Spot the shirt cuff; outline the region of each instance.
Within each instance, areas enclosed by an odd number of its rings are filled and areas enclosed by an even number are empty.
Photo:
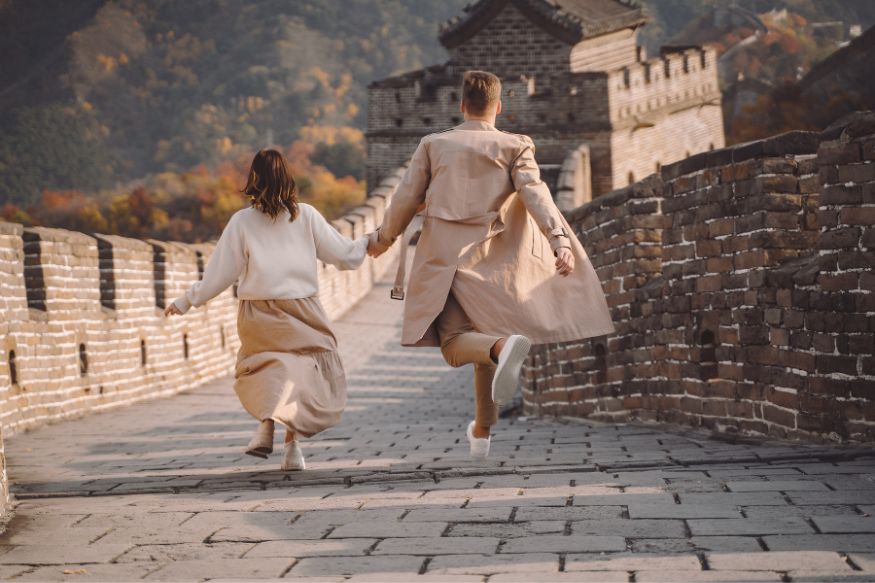
[[[191,304],[187,297],[184,295],[176,299],[173,303],[182,314],[185,314],[191,308]]]

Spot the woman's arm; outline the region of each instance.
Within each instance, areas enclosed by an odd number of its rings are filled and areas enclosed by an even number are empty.
[[[333,265],[342,270],[349,270],[358,268],[363,262],[367,251],[367,237],[362,237],[353,241],[340,233],[317,211],[313,209],[312,227],[317,256],[319,260]]]
[[[222,233],[204,271],[202,280],[195,283],[181,296],[172,303],[180,314],[185,314],[192,306],[199,307],[221,293],[236,281],[245,266],[245,257],[242,234],[236,213],[231,218]]]

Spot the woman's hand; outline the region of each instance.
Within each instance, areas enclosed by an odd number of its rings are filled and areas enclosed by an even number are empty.
[[[176,307],[175,303],[171,303],[165,308],[164,313],[165,316],[178,315],[182,315],[182,312]]]
[[[561,276],[566,277],[573,272],[575,265],[575,260],[571,249],[564,247],[559,247],[556,252],[556,263],[555,263],[557,271]]]

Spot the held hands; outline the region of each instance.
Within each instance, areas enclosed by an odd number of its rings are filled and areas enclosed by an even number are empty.
[[[382,246],[378,244],[378,235],[377,230],[367,234],[368,242],[367,253],[370,257],[374,258],[378,257],[384,253],[386,249],[381,248]]]
[[[566,277],[573,272],[575,265],[575,260],[570,248],[565,247],[561,247],[556,250],[556,268],[559,275]]]
[[[182,315],[182,312],[176,307],[175,303],[171,303],[164,309],[164,314],[167,318],[172,315]]]

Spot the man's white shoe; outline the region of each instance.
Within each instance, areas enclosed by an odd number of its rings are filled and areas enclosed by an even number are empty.
[[[280,468],[284,471],[300,471],[306,469],[306,465],[303,454],[300,448],[297,440],[285,444],[283,461]]]
[[[520,335],[511,335],[507,339],[499,355],[496,369],[492,383],[492,398],[496,405],[501,405],[509,401],[513,396],[517,389],[521,367],[531,348],[531,342],[527,337]]]
[[[470,458],[478,460],[483,460],[487,458],[489,453],[491,438],[477,438],[473,435],[473,431],[475,424],[474,420],[468,425],[467,434],[470,446]]]
[[[273,452],[274,430],[274,424],[273,420],[266,420],[261,422],[254,435],[248,445],[245,453],[263,459],[267,459],[268,455]]]

